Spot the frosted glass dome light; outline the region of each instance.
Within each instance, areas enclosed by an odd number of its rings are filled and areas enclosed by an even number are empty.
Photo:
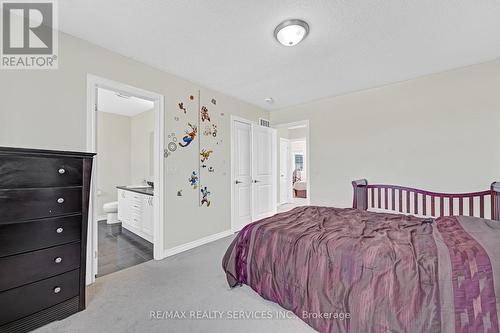
[[[309,32],[309,25],[305,21],[297,19],[287,20],[279,24],[276,28],[274,32],[275,37],[282,45],[289,46],[294,46],[301,42],[305,38]]]

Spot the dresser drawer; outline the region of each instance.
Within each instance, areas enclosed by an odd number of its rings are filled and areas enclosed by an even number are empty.
[[[79,294],[79,271],[76,270],[51,278],[0,293],[0,326],[36,312],[47,308],[76,296]]]
[[[0,190],[0,223],[48,217],[73,213],[78,213],[82,211],[82,187],[71,187],[69,188],[55,188],[8,190]]]
[[[72,270],[79,268],[80,264],[80,243],[77,242],[45,249],[7,257],[0,258],[0,270],[3,272],[8,272],[8,274],[0,274],[0,292],[9,289],[57,275]]]
[[[15,156],[0,156],[0,188],[26,188],[49,187],[78,186],[82,186],[82,160],[77,158],[51,157]]]
[[[64,244],[72,242],[79,241],[81,237],[82,219],[82,215],[75,215],[62,217],[37,220],[29,222],[5,224],[0,224],[0,257],[31,251]]]

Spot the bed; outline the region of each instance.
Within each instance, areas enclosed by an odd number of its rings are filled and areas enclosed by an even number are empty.
[[[305,181],[298,181],[293,184],[294,196],[297,198],[307,198],[307,182]]]
[[[481,192],[453,194],[433,192],[400,186],[368,184],[366,180],[353,181],[353,208],[340,208],[312,206],[300,207],[250,224],[242,229],[229,247],[223,259],[223,267],[230,287],[247,284],[264,298],[277,303],[294,313],[317,331],[330,332],[499,332],[500,288],[500,184],[494,182],[489,189]]]

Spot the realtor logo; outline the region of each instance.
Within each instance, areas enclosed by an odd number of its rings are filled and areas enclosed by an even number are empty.
[[[2,30],[1,35],[1,60],[0,67],[3,69],[57,69],[58,62],[57,13],[55,0],[31,0],[30,2],[12,1],[3,0],[1,3]]]

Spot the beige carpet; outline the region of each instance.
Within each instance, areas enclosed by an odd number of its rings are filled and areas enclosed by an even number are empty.
[[[221,265],[223,254],[233,238],[232,236],[160,261],[151,261],[99,278],[95,284],[88,288],[87,309],[62,321],[53,323],[36,331],[39,332],[83,332],[87,333],[138,332],[264,332],[285,332],[290,333],[315,332],[297,317],[289,318],[289,313],[284,313],[281,307],[263,299],[250,288],[246,286],[229,289]],[[182,317],[182,310],[188,319],[151,319],[151,311],[164,311],[172,315],[177,311],[177,317]],[[247,316],[271,319],[240,319]],[[216,319],[189,319],[193,317],[208,317]]]

